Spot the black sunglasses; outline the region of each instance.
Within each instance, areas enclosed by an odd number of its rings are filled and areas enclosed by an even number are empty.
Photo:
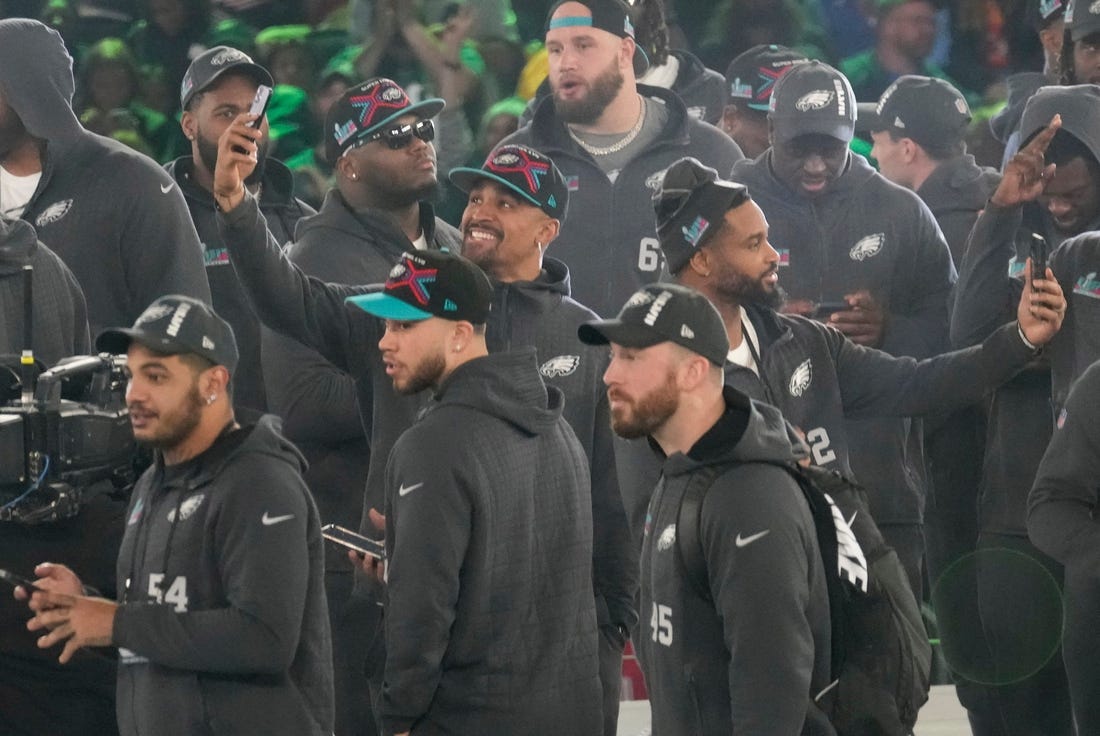
[[[400,150],[411,144],[414,136],[427,143],[433,141],[435,136],[435,127],[432,119],[423,119],[411,124],[405,124],[386,129],[380,130],[361,139],[354,147],[358,147],[377,140],[384,140],[387,146],[393,150]]]

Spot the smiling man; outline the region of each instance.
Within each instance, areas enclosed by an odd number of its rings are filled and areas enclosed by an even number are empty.
[[[317,511],[300,474],[305,462],[268,416],[252,426],[240,427],[234,416],[229,385],[239,357],[231,327],[207,306],[189,297],[171,295],[153,302],[131,327],[108,330],[96,339],[99,351],[126,354],[129,374],[126,399],[135,438],[156,451],[155,462],[135,484],[117,565],[119,602],[84,596],[77,574],[63,565],[41,564],[30,606],[36,614],[28,628],[42,632],[39,647],[64,644],[59,661],[66,663],[83,647],[119,647],[118,718],[120,733],[170,735],[218,732],[322,735],[333,733],[332,654],[322,576],[322,542]]]
[[[584,449],[562,414],[563,392],[543,385],[532,348],[489,355],[485,337],[492,296],[490,281],[476,265],[457,255],[428,251],[403,255],[380,292],[353,297],[351,303],[386,322],[379,346],[385,371],[401,394],[433,391],[433,408],[401,436],[389,454],[386,473],[386,660],[382,710],[385,733],[510,733],[595,735],[601,730],[595,607],[591,591],[592,521]]]
[[[747,186],[772,227],[770,236],[780,249],[780,279],[788,298],[784,311],[812,317],[821,303],[828,307],[826,321],[859,345],[879,348],[891,354],[923,358],[942,352],[947,346],[947,303],[956,274],[948,247],[930,211],[916,195],[889,182],[847,147],[855,131],[856,103],[847,78],[826,63],[813,61],[793,67],[774,87],[769,115],[772,148],[756,160],[739,162],[730,178]],[[898,551],[916,591],[920,591],[921,529],[925,491],[922,431],[908,419],[878,419],[849,423],[853,470],[868,489],[872,511],[891,545]]]

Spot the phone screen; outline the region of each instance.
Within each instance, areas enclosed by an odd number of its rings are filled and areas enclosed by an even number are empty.
[[[1048,261],[1049,251],[1048,244],[1044,237],[1038,234],[1034,233],[1032,235],[1030,256],[1032,261],[1032,268],[1031,277],[1032,281],[1045,278],[1045,274],[1048,266]],[[1034,290],[1033,282],[1032,289]]]
[[[249,111],[252,114],[257,115],[256,119],[249,123],[250,127],[258,128],[262,123],[265,114],[269,104],[272,92],[272,88],[261,84],[258,87],[253,101]]]
[[[384,543],[368,538],[355,532],[335,524],[329,524],[322,527],[321,531],[324,538],[365,555],[381,560],[385,559],[385,552]]]

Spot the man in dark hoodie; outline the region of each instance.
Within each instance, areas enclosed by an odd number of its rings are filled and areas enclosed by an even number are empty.
[[[692,155],[726,172],[743,156],[737,145],[712,126],[692,118],[674,92],[635,83],[647,63],[635,42],[628,6],[621,0],[562,0],[553,5],[547,17],[546,44],[549,55],[549,81],[552,95],[538,103],[532,122],[503,141],[528,146],[552,158],[563,173],[576,203],[557,240],[556,251],[572,272],[576,299],[600,314],[612,314],[638,286],[658,280],[663,268],[649,210],[651,197],[666,166],[685,155]]]
[[[287,257],[308,274],[330,282],[348,284],[382,283],[400,253],[418,248],[460,250],[462,240],[457,230],[436,217],[429,201],[438,188],[432,118],[443,109],[443,100],[427,99],[414,103],[400,86],[388,79],[376,78],[348,88],[329,108],[324,123],[324,151],[334,168],[336,186],[327,192],[319,213],[301,221],[293,242],[286,247]],[[363,492],[371,456],[366,431],[372,429],[370,413],[359,418],[354,379],[307,346],[264,327],[262,333],[264,375],[272,410],[282,416],[286,435],[299,446],[311,464],[306,479],[326,521],[353,528],[366,521],[366,508],[381,508],[384,500],[378,485],[365,499]],[[332,545],[326,554],[326,585],[332,617],[336,661],[338,734],[373,733],[367,682],[363,673],[371,633],[377,629],[380,612],[369,586],[353,586],[353,569],[340,549]],[[370,669],[380,687],[382,655],[377,654]],[[412,398],[395,399],[406,406],[411,421],[419,400]],[[377,457],[378,484],[386,459],[385,449]],[[261,197],[261,211],[272,226]]]
[[[353,297],[348,301],[386,323],[379,345],[386,373],[399,393],[410,394],[432,389],[432,408],[400,437],[389,455],[386,473],[386,671],[382,710],[386,734],[507,733],[596,735],[602,731],[594,602],[591,593],[592,521],[585,451],[562,414],[563,392],[543,385],[532,348],[490,355],[485,338],[493,291],[487,276],[470,261],[449,253],[427,251],[403,255],[380,292]]]
[[[215,310],[225,315],[233,328],[240,353],[240,361],[234,377],[234,402],[238,414],[256,416],[267,410],[267,400],[260,358],[260,324],[230,264],[228,253],[217,232],[212,191],[218,140],[222,132],[237,115],[250,109],[259,85],[274,86],[270,74],[243,52],[226,46],[215,46],[194,59],[187,70],[181,87],[182,129],[191,146],[191,154],[169,163],[166,168],[183,193],[203,246],[207,277]],[[299,218],[313,213],[313,209],[293,197],[293,177],[283,164],[266,156],[269,140],[266,116],[260,123],[264,136],[258,154],[258,164],[246,185],[257,195],[272,233],[281,244],[289,241]]]
[[[544,155],[523,146],[498,146],[480,170],[457,170],[455,183],[471,190],[470,203],[463,217],[464,246],[493,279],[493,308],[488,319],[487,340],[492,352],[535,346],[543,378],[566,394],[565,416],[581,441],[590,463],[595,547],[593,578],[604,662],[615,660],[637,618],[634,604],[637,576],[616,474],[608,458],[611,450],[600,380],[607,352],[577,344],[576,326],[594,315],[569,297],[569,272],[563,263],[543,256],[567,211],[569,192],[560,171]],[[237,270],[265,324],[309,346],[356,378],[361,417],[372,427],[372,458],[361,530],[365,533],[374,529],[369,515],[385,498],[384,473],[389,450],[425,404],[424,397],[399,397],[388,383],[377,348],[381,325],[358,310],[347,310],[343,297],[367,290],[366,286],[342,287],[308,277],[279,256],[278,247],[270,241],[253,199],[242,192],[240,173],[251,165],[246,155],[234,154],[218,170],[222,228]],[[235,144],[254,151],[256,133],[239,121],[223,137],[222,148]]]
[[[848,151],[856,120],[855,99],[846,78],[827,64],[815,61],[796,65],[779,80],[771,96],[771,149],[756,160],[739,162],[730,178],[748,187],[770,223],[772,240],[781,245],[779,262],[789,300],[784,310],[810,317],[817,313],[856,343],[896,355],[923,358],[943,352],[947,342],[947,305],[955,275],[950,252],[930,211],[916,195],[885,180],[863,158]],[[871,510],[888,542],[896,549],[919,598],[923,549],[922,525],[925,489],[922,433],[919,424],[909,419],[867,419],[849,422],[847,432],[851,439],[853,471],[869,492]],[[835,440],[823,434],[812,447],[826,454]],[[823,302],[831,313],[814,311]]]
[[[121,734],[269,733],[321,736],[332,732],[332,682],[331,645],[323,585],[323,560],[319,516],[300,475],[305,462],[268,416],[254,426],[242,427],[235,420],[229,382],[239,358],[231,327],[200,301],[173,294],[154,301],[130,328],[109,329],[97,338],[97,350],[128,355],[127,405],[135,439],[156,449],[156,460],[135,485],[117,566],[118,579],[125,582],[117,602],[85,595],[79,578],[67,566],[45,563],[36,567],[36,591],[18,590],[35,614],[28,628],[44,632],[37,643],[42,648],[64,643],[59,661],[66,664],[82,647],[119,647],[118,722]]]
[[[632,295],[616,318],[581,325],[579,339],[590,344],[611,344],[611,362],[605,374],[614,431],[625,438],[647,438],[663,463],[661,481],[649,504],[641,556],[641,606],[650,624],[636,639],[651,702],[653,732],[663,736],[728,733],[751,736],[835,733],[812,699],[829,684],[831,627],[825,573],[811,513],[800,488],[786,471],[752,461],[796,463],[806,451],[777,410],[723,385],[723,372],[729,345],[722,318],[702,294],[676,284],[653,284]],[[711,466],[719,469],[699,511],[699,534],[709,585],[708,596],[693,587],[676,543],[681,499],[698,474]]]
[[[84,131],[71,108],[74,85],[71,59],[59,34],[36,20],[0,19],[0,210],[9,217],[18,217],[35,225],[40,240],[62,257],[79,281],[87,299],[90,326],[95,332],[107,325],[132,323],[146,305],[165,293],[181,293],[209,302],[210,294],[202,263],[202,249],[183,198],[173,180],[151,160],[115,141]]]

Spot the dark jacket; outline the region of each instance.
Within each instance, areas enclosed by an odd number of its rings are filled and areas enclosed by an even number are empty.
[[[593,511],[597,534],[594,576],[601,624],[632,626],[636,618],[633,603],[637,577],[629,543],[629,533],[615,474],[605,392],[601,381],[607,350],[582,345],[576,337],[577,326],[594,315],[569,297],[568,269],[552,259],[545,259],[543,276],[534,282],[495,283],[486,339],[491,352],[535,346],[540,360],[540,371],[550,385],[560,388],[567,397],[564,412],[592,463]],[[234,265],[265,324],[306,344],[355,378],[361,414],[372,419],[372,459],[361,531],[374,532],[365,509],[379,506],[385,497],[384,461],[399,436],[412,424],[417,412],[427,401],[427,396],[400,397],[383,371],[377,344],[382,332],[381,322],[344,303],[345,297],[365,291],[366,287],[326,284],[297,270],[269,239],[252,196],[230,213],[219,215],[219,225],[232,254]]]
[[[190,155],[168,163],[165,168],[185,195],[188,208],[202,244],[207,277],[215,311],[229,322],[233,329],[240,357],[233,379],[234,406],[261,413],[267,410],[267,399],[260,357],[260,323],[230,263],[228,252],[221,240],[216,225],[213,195],[193,178],[194,162]],[[283,245],[290,240],[299,219],[314,213],[313,209],[293,196],[293,181],[289,170],[278,161],[267,159],[262,184],[260,205],[273,235]]]
[[[129,581],[114,621],[113,641],[119,648],[118,715],[121,734],[330,734],[333,727],[333,684],[331,643],[323,582],[323,555],[318,514],[300,475],[304,466],[301,456],[278,431],[275,417],[266,416],[255,426],[222,435],[206,452],[180,465],[166,468],[159,458],[135,486],[118,563],[118,579]]]
[[[118,142],[86,131],[81,127],[70,106],[74,84],[69,57],[55,31],[33,20],[8,21],[0,38],[0,83],[6,101],[19,116],[28,132],[42,140],[42,179],[21,218],[35,225],[40,240],[57,253],[71,269],[85,293],[93,335],[107,327],[130,326],[151,302],[165,294],[184,294],[210,303],[210,293],[203,267],[201,247],[185,203],[174,181],[155,162]]]
[[[847,428],[850,418],[915,416],[972,402],[1013,376],[1029,362],[1032,353],[1019,338],[1015,323],[998,328],[981,346],[918,361],[910,357],[895,357],[881,351],[856,345],[833,328],[805,318],[779,314],[767,308],[751,306],[746,310],[758,336],[760,377],[750,369],[727,362],[726,384],[761,402],[776,406],[791,424],[803,430],[814,464],[852,475],[849,457],[856,449]],[[635,441],[630,452],[621,454],[620,473],[635,536],[639,535],[649,492],[657,480],[657,467],[646,460],[644,452]],[[872,495],[872,513],[878,521],[880,499]]]
[[[717,125],[723,114],[728,95],[724,75],[707,67],[693,54],[685,50],[671,49],[668,56],[677,60],[679,64],[679,71],[671,89],[681,100],[690,116],[712,125]]]
[[[641,557],[641,607],[650,617],[650,623],[636,639],[651,702],[653,733],[661,736],[734,734],[752,736],[834,733],[812,698],[830,683],[831,629],[825,574],[812,516],[800,488],[786,471],[751,461],[794,462],[798,460],[787,424],[777,410],[726,388],[726,413],[686,454],[676,453],[664,461],[662,480],[650,504]],[[711,600],[704,599],[692,586],[678,550],[677,525],[682,498],[695,473],[707,466],[724,467],[711,486],[700,509],[699,537],[705,561]]]
[[[11,221],[0,218],[0,316],[0,354],[17,355],[25,348],[33,346],[34,358],[51,367],[62,357],[87,354],[91,348],[84,295],[73,274],[57,255],[37,241],[34,229],[22,220]],[[24,345],[24,285],[23,268],[27,265],[33,266],[32,345]]]
[[[371,413],[360,415],[354,378],[303,344],[262,326],[262,357],[271,410],[283,417],[285,435],[296,443],[311,464],[305,478],[315,498],[324,521],[356,529],[365,513],[363,493],[371,454],[366,432],[370,427]],[[354,213],[336,189],[328,191],[320,211],[300,221],[293,243],[286,245],[287,257],[305,272],[327,282],[350,284],[383,283],[400,254],[413,246],[389,217],[377,212]],[[434,217],[430,204],[421,203],[421,226],[431,247],[459,250],[462,240],[455,229]],[[346,553],[337,545],[329,545],[326,554],[328,569],[347,570]],[[382,493],[371,496],[375,508],[382,509]],[[396,401],[419,407],[417,400],[394,397]],[[379,456],[379,480],[387,456]]]
[[[1068,306],[1062,329],[1051,342],[1049,349],[1051,372],[1053,406],[1056,413],[1064,404],[1075,381],[1093,364],[1100,359],[1100,233],[1085,232],[1064,242],[1054,252],[1050,260],[1050,265],[1066,296]]]
[[[578,301],[604,316],[617,313],[625,300],[641,286],[659,279],[663,261],[657,236],[651,198],[659,188],[663,172],[673,162],[690,154],[725,175],[743,155],[735,143],[718,129],[690,117],[680,99],[667,90],[639,85],[639,93],[662,101],[669,108],[669,120],[657,143],[625,165],[612,182],[587,152],[572,140],[565,125],[556,117],[552,98],[546,97],[537,106],[532,123],[507,138],[504,143],[528,145],[552,158],[565,178],[570,194],[570,208],[550,252],[569,267],[574,279],[573,293]]]
[[[976,220],[1000,182],[1000,174],[994,169],[977,165],[973,156],[965,154],[941,163],[915,192],[930,209],[950,249],[954,263],[961,264],[968,238]]]
[[[399,438],[387,462],[387,502],[386,671],[382,710],[383,724],[389,734],[412,730],[418,734],[599,734],[602,721],[594,605],[591,593],[592,523],[585,453],[562,414],[563,394],[541,381],[532,347],[518,352],[490,355],[461,365],[443,382],[425,416]]]
[[[781,254],[780,282],[791,298],[817,302],[841,300],[845,294],[868,288],[890,317],[880,349],[893,355],[922,358],[942,352],[947,346],[948,302],[956,275],[949,249],[928,207],[912,192],[895,185],[878,174],[859,155],[850,154],[848,167],[819,198],[810,199],[792,191],[772,174],[770,150],[753,161],[743,161],[734,168],[733,179],[746,185],[770,224],[769,238]],[[852,420],[847,429],[854,450],[850,459],[857,478],[867,487],[880,524],[907,524],[920,523],[925,494],[922,433],[909,419]]]

